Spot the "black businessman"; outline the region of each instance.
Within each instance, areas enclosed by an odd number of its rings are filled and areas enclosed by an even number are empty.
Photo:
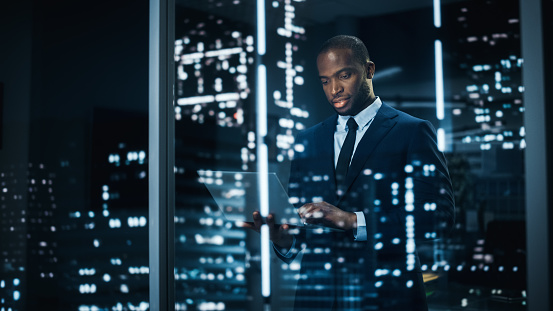
[[[387,105],[373,93],[372,79],[375,73],[375,65],[369,58],[367,48],[360,39],[350,36],[335,36],[324,43],[317,57],[317,66],[322,87],[328,101],[336,112],[333,116],[297,135],[295,142],[304,146],[303,152],[297,152],[292,162],[289,185],[289,195],[297,204],[299,214],[306,224],[322,225],[333,230],[300,230],[298,234],[293,234],[288,225],[274,225],[275,216],[270,214],[267,220],[275,252],[285,262],[292,262],[299,253],[303,253],[294,310],[428,310],[420,263],[416,248],[416,242],[438,238],[453,226],[454,216],[453,192],[444,156],[438,149],[435,130],[430,122],[416,118]],[[262,222],[258,212],[253,215],[254,223],[245,225],[258,232]]]

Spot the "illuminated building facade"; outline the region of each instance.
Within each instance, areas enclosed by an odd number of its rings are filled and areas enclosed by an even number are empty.
[[[94,123],[92,135],[92,161],[95,165],[91,178],[91,207],[71,210],[60,222],[64,224],[59,237],[63,250],[73,250],[63,256],[63,264],[68,270],[63,274],[62,283],[69,298],[63,301],[62,308],[80,310],[148,310],[149,267],[148,262],[148,214],[146,193],[148,188],[146,147],[144,140],[146,131],[143,127],[146,119],[142,115],[110,109],[96,109],[94,113]]]
[[[23,166],[17,167],[13,166],[8,168],[4,167],[0,173],[1,183],[0,205],[1,221],[1,233],[2,277],[0,280],[0,307],[5,309],[10,308],[16,309],[23,306],[26,295],[26,277],[28,273],[25,268],[26,266],[28,237],[27,234],[27,209],[26,194],[28,190],[38,192],[38,185],[33,188],[26,189],[30,183],[22,182],[21,177],[27,175],[27,167]]]
[[[26,167],[4,169],[0,172],[2,188],[1,198],[2,226],[2,273],[0,279],[0,310],[33,310],[47,304],[47,310],[148,310],[148,242],[147,201],[143,195],[147,190],[147,158],[140,135],[130,138],[124,134],[112,135],[107,134],[121,131],[121,125],[134,135],[140,133],[143,118],[139,121],[110,123],[103,120],[96,123],[93,153],[95,166],[91,191],[95,194],[89,206],[68,205],[72,200],[71,186],[61,187],[76,182],[72,175],[71,158],[60,161],[60,166],[56,171],[43,164],[30,164]],[[101,111],[96,115],[97,120],[118,113],[113,111]],[[27,176],[26,182],[22,182],[20,176]]]
[[[522,161],[526,144],[523,117],[525,108],[522,99],[524,88],[521,75],[523,63],[520,50],[520,36],[518,12],[518,3],[514,1],[504,2],[490,1],[483,3],[470,1],[462,3],[446,6],[444,10],[445,17],[444,30],[452,37],[444,39],[452,61],[448,69],[453,73],[450,85],[453,102],[462,106],[452,109],[453,141],[452,161],[458,161],[457,155],[462,155],[470,168],[469,174],[474,180],[474,196],[458,199],[468,205],[478,206],[484,223],[493,220],[524,221],[525,210],[524,203],[524,182]],[[474,228],[478,226],[473,220],[468,220],[467,226]],[[476,217],[476,210],[471,210],[468,217]],[[493,25],[487,26],[491,20]]]

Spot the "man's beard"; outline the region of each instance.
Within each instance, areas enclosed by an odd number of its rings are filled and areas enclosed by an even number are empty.
[[[371,87],[368,82],[364,82],[359,88],[359,90],[355,97],[354,96],[353,100],[350,113],[354,112],[353,116],[354,115],[358,113],[368,106],[370,104],[366,102],[370,100],[371,88]],[[358,111],[355,110],[358,109]]]

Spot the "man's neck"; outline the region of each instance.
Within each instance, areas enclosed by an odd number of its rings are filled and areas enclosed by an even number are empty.
[[[358,111],[354,114],[351,115],[352,117],[358,114],[362,111],[366,109],[375,102],[375,101],[377,97],[373,94],[370,95],[365,101],[365,105],[363,105],[363,108]]]

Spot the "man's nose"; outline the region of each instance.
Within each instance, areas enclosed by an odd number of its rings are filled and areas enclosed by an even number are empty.
[[[332,96],[336,96],[337,95],[343,91],[343,88],[340,83],[336,82],[332,82],[331,89]]]

